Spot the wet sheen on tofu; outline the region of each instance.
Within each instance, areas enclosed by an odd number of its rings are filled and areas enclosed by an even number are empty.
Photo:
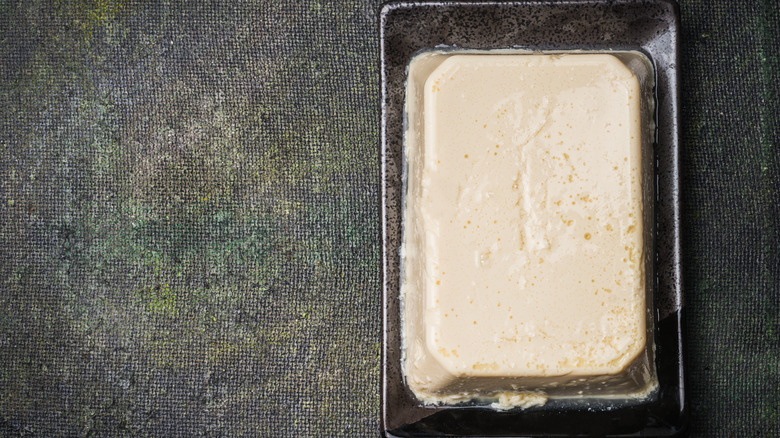
[[[417,397],[426,402],[452,403],[477,398],[507,399],[541,388],[562,385],[578,377],[608,378],[621,373],[646,347],[646,322],[642,188],[641,92],[638,78],[623,62],[609,54],[544,55],[474,55],[450,55],[429,73],[411,63],[410,82],[417,78],[419,99],[407,98],[407,111],[412,127],[406,138],[408,181],[404,218],[403,278],[404,322],[404,372],[407,383]]]

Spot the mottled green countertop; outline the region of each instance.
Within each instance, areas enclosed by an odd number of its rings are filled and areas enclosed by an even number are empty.
[[[375,436],[379,435],[380,318],[378,1],[315,1],[151,2],[104,0],[2,0],[0,14],[0,436]],[[683,1],[682,164],[684,247],[690,406],[693,436],[753,437],[780,436],[780,134],[779,75],[780,14],[773,0],[755,1]]]

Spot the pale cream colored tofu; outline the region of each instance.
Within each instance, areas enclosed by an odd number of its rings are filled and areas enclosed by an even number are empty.
[[[411,64],[407,110],[410,126],[406,139],[408,187],[405,205],[402,296],[403,301],[404,375],[411,390],[423,401],[450,403],[479,398],[505,399],[521,395],[515,406],[524,404],[523,390],[544,394],[544,388],[566,384],[579,376],[608,382],[609,376],[619,375],[645,350],[647,327],[644,258],[641,93],[638,77],[617,58],[607,54],[539,55],[450,55],[436,66],[424,56]]]

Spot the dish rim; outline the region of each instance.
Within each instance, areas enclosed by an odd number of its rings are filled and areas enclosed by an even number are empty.
[[[684,392],[684,366],[682,345],[684,304],[682,295],[679,212],[679,134],[678,129],[679,73],[677,69],[679,52],[679,7],[671,0],[630,1],[591,0],[582,2],[568,0],[554,3],[534,1],[492,2],[464,1],[389,2],[382,6],[380,17],[380,60],[382,97],[381,138],[381,212],[383,300],[383,328],[381,408],[382,431],[387,436],[416,436],[454,432],[445,426],[446,422],[466,424],[460,436],[488,435],[499,436],[546,436],[557,431],[534,428],[550,422],[549,416],[554,413],[555,421],[600,421],[626,414],[622,408],[610,409],[609,405],[594,408],[584,403],[577,408],[563,410],[546,408],[497,412],[483,407],[422,405],[406,387],[400,372],[400,258],[397,251],[402,240],[401,230],[402,208],[401,204],[405,70],[411,57],[418,52],[442,47],[481,50],[505,49],[558,50],[641,51],[651,60],[656,73],[657,141],[655,145],[656,211],[655,261],[656,290],[655,321],[658,330],[656,364],[659,369],[659,404],[654,415],[636,415],[646,423],[635,431],[656,436],[674,436],[684,433],[687,425],[687,409]],[[510,47],[473,44],[459,44],[457,35],[451,38],[437,34],[445,20],[475,14],[484,18],[492,14],[533,13],[549,18],[572,11],[603,14],[614,23],[625,23],[630,19],[643,19],[657,23],[661,31],[633,34],[629,31],[616,40],[595,28],[578,44],[515,44]],[[456,21],[449,35],[477,30],[490,34],[485,20]],[[491,419],[502,421],[511,420],[520,425],[513,431],[500,428],[479,428],[479,424]],[[416,29],[430,30],[429,34],[410,33],[404,22],[416,23]],[[622,433],[598,433],[607,436],[628,436]],[[571,431],[561,429],[558,433],[570,435]],[[431,23],[431,18],[440,18],[439,24]]]

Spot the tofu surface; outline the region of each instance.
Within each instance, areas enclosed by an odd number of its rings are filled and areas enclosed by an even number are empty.
[[[405,381],[422,401],[449,403],[481,397],[494,398],[520,390],[553,385],[580,376],[607,376],[619,374],[646,349],[646,307],[643,224],[641,92],[637,76],[612,54],[531,55],[450,55],[428,74],[424,60],[410,66],[410,82],[417,79],[419,99],[407,99],[407,110],[412,128],[406,140],[408,183],[405,206],[402,291]]]

